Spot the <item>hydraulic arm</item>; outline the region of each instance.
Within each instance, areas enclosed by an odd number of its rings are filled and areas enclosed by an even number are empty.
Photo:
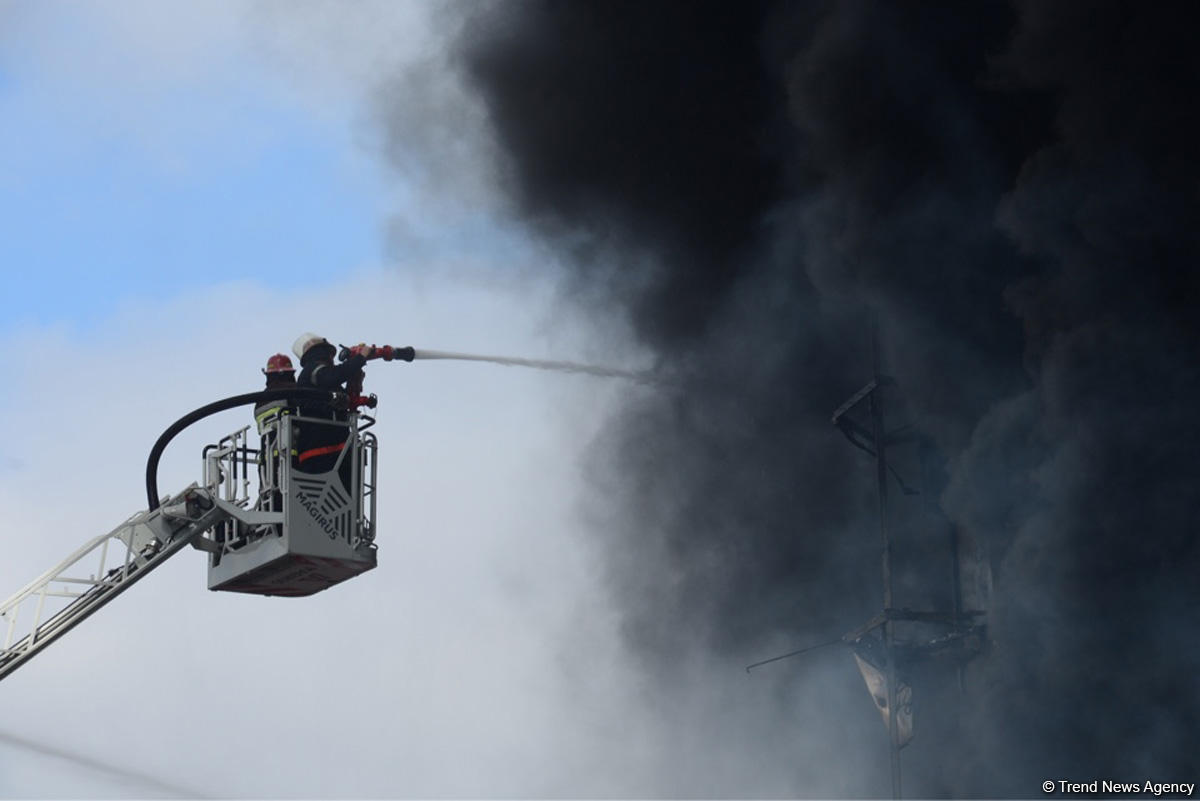
[[[217,498],[207,490],[194,485],[153,510],[139,512],[107,534],[95,538],[0,604],[0,623],[3,627],[3,645],[0,649],[0,680],[6,676],[189,544],[208,551],[213,544],[202,537],[203,533],[226,519],[261,514],[243,510]]]
[[[208,553],[220,553],[223,544],[202,535],[230,519],[247,528],[284,525],[284,512],[255,510],[244,498],[237,502],[221,497],[218,480],[203,488],[194,484],[178,495],[160,501],[157,492],[157,462],[168,442],[185,427],[218,411],[277,398],[292,400],[303,398],[332,399],[331,393],[315,390],[289,389],[246,394],[223,399],[189,413],[166,430],[153,447],[147,465],[148,510],[136,514],[105,535],[96,537],[0,604],[0,680],[5,677],[189,544]]]

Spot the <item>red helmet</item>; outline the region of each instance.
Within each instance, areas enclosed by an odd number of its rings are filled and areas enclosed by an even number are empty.
[[[294,372],[294,368],[290,359],[286,354],[278,353],[268,359],[266,367],[262,372],[267,375],[282,373],[289,373]]]

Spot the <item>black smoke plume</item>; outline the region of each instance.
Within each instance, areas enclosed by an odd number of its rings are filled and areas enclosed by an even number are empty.
[[[897,606],[944,603],[944,530],[954,526],[985,547],[994,575],[988,651],[969,665],[961,699],[931,678],[918,711],[917,740],[904,752],[908,795],[1035,796],[1044,780],[1190,781],[1196,779],[1200,611],[1197,320],[1200,201],[1200,61],[1186,4],[1076,3],[657,3],[573,0],[479,6],[458,40],[459,66],[489,114],[507,196],[520,220],[570,257],[580,299],[628,315],[640,339],[686,376],[682,390],[632,401],[596,444],[593,468],[609,517],[598,514],[614,598],[648,674],[670,676],[673,660],[690,647],[749,663],[780,643],[822,640],[858,625],[880,609],[873,463],[828,425],[831,412],[871,377],[871,323],[878,319],[883,367],[897,381],[888,414],[924,433],[936,465],[922,469],[898,450],[897,466],[924,474],[923,517],[905,512],[897,490]],[[793,793],[885,794],[886,784],[824,784],[798,759]],[[840,726],[836,709],[819,726]]]

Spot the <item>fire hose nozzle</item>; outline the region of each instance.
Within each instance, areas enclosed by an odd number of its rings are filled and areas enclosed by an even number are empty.
[[[413,361],[415,357],[415,350],[412,346],[400,347],[387,345],[383,346],[376,346],[372,345],[369,359],[382,359],[386,361],[392,361],[397,359],[409,362]],[[363,352],[366,348],[365,343],[351,347],[342,345],[339,354],[339,360],[344,361],[354,355]]]

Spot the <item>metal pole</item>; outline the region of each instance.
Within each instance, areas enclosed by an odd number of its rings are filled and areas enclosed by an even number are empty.
[[[963,615],[963,605],[960,569],[959,536],[957,525],[945,520],[938,512],[938,504],[935,500],[934,488],[935,482],[932,477],[933,445],[927,437],[923,436],[919,439],[919,453],[923,502],[923,509],[927,520],[935,520],[945,524],[948,535],[951,566],[952,613],[951,617],[952,629],[956,634],[961,631]],[[965,692],[964,677],[964,663],[958,659],[956,667],[957,686],[961,695]]]
[[[953,626],[953,631],[957,633],[961,630],[963,607],[961,577],[959,538],[959,530],[957,524],[951,523],[950,528],[952,567],[953,612],[952,620]],[[961,695],[965,693],[965,666],[961,658],[956,665],[956,676],[958,689]]]
[[[889,750],[892,795],[893,799],[901,799],[901,770],[898,740],[897,688],[894,652],[894,622],[889,615],[893,605],[891,574],[891,548],[888,525],[886,440],[883,414],[881,361],[878,318],[872,323],[873,368],[876,387],[870,396],[870,408],[876,453],[882,559],[883,604],[885,617],[883,632],[885,641]]]

